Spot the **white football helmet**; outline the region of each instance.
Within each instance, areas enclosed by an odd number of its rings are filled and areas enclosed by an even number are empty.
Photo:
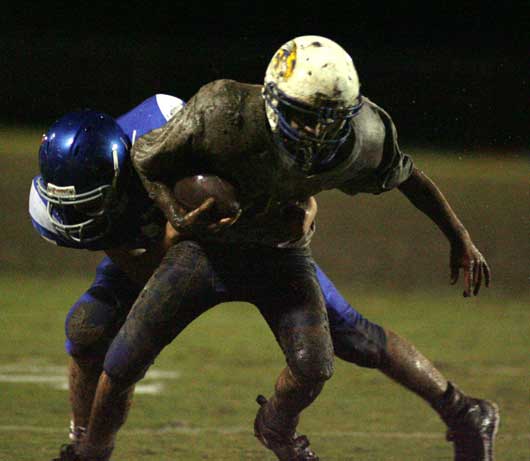
[[[352,126],[347,122],[358,113],[362,106],[359,79],[351,57],[344,49],[330,39],[318,36],[301,36],[287,42],[277,51],[268,66],[265,77],[263,91],[268,121],[281,152],[286,154],[307,172],[325,168],[332,162],[339,148],[343,144],[350,132]]]

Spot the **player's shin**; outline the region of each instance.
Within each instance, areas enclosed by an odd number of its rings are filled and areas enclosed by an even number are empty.
[[[448,381],[433,364],[433,363],[417,350],[414,345],[390,330],[385,330],[386,338],[386,347],[380,368],[382,372],[406,388],[420,396],[431,405],[439,399],[447,389]]]
[[[82,461],[108,461],[113,450],[117,432],[124,423],[128,414],[131,403],[134,385],[114,380],[103,372],[99,380],[98,386],[94,401],[86,435],[79,446],[79,454]]]
[[[321,391],[324,385],[324,381],[308,382],[302,382],[294,376],[289,367],[285,367],[282,371],[276,382],[274,395],[269,400],[271,409],[279,423],[286,427],[293,425],[293,433],[297,423],[299,414],[314,401]]]
[[[69,396],[72,413],[72,418],[70,430],[70,440],[75,443],[80,440],[86,430],[97,385],[102,369],[102,360],[98,359],[86,359],[74,357],[69,361]]]

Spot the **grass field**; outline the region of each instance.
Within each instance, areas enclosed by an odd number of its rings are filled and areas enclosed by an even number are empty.
[[[438,152],[411,150],[418,165],[437,181],[486,256],[493,270],[493,286],[474,299],[461,298],[461,285],[448,287],[448,244],[438,230],[398,193],[352,198],[334,192],[320,195],[318,227],[313,249],[318,262],[363,314],[409,338],[452,380],[470,394],[492,398],[500,404],[502,416],[498,440],[497,461],[530,459],[529,377],[530,323],[528,279],[530,244],[528,237],[528,158],[520,152]],[[0,128],[0,228],[3,232],[0,252],[0,461],[27,461],[50,460],[65,441],[70,414],[65,383],[66,358],[63,347],[63,321],[69,307],[87,287],[100,255],[55,248],[37,237],[27,216],[27,196],[31,179],[37,173],[38,130]],[[220,306],[199,319],[163,352],[140,387],[129,420],[119,435],[115,461],[274,460],[273,456],[258,444],[252,434],[252,422],[258,405],[253,401],[258,393],[269,395],[284,359],[263,321],[251,305],[232,304]],[[444,440],[444,426],[426,404],[376,372],[337,361],[335,374],[313,406],[304,413],[299,429],[308,435],[322,460],[452,460],[451,446]]]
[[[275,459],[253,438],[251,426],[256,409],[254,398],[259,393],[269,394],[283,360],[271,334],[253,307],[245,304],[225,304],[204,315],[166,349],[143,382],[127,423],[120,433],[114,460],[271,460]],[[503,412],[498,442],[498,460],[528,460],[530,439],[528,419],[528,342],[530,319],[527,298],[510,301],[487,295],[481,299],[465,300],[452,291],[433,294],[373,293],[354,294],[346,292],[350,300],[372,319],[394,329],[411,340],[438,365],[443,372],[470,393],[495,399]],[[63,319],[66,309],[86,286],[89,279],[73,278],[58,280],[52,278],[3,276],[0,281],[3,303],[1,314],[3,333],[0,338],[0,460],[5,461],[30,461],[51,459],[61,443],[65,442],[69,408],[64,384]],[[304,413],[299,429],[311,436],[312,444],[324,460],[452,460],[450,445],[444,441],[442,423],[425,404],[376,372],[337,361],[336,373],[314,405]]]

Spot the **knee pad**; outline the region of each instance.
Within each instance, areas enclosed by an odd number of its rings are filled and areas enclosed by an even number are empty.
[[[107,349],[125,317],[126,313],[122,312],[116,299],[104,287],[92,286],[69,311],[65,324],[65,330],[67,339],[66,346],[68,353],[73,356],[85,358],[101,356],[105,355]]]
[[[380,368],[385,355],[387,339],[384,329],[378,325],[360,317],[354,326],[335,330],[333,328],[331,333],[336,356],[348,362],[353,363],[359,366],[369,368]]]

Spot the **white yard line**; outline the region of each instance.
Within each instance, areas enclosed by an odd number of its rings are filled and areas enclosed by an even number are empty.
[[[6,365],[0,365],[0,383],[23,384],[46,384],[55,389],[67,390],[68,386],[67,371],[66,367],[28,364],[8,364]],[[174,380],[180,378],[179,371],[152,369],[147,374],[143,380],[135,387],[135,394],[146,394],[155,395],[163,392],[164,386],[161,380]]]

